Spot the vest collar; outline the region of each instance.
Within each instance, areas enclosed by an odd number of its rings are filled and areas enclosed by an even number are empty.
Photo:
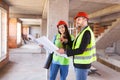
[[[87,28],[89,26],[84,26],[86,27],[81,28],[80,32]]]

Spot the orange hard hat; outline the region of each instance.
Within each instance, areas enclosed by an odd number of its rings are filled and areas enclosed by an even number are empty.
[[[75,19],[79,17],[84,17],[88,19],[88,14],[85,12],[77,12],[79,13],[75,16],[74,20]]]
[[[60,25],[66,25],[67,26],[66,22],[61,20],[60,20],[57,25],[57,27]]]

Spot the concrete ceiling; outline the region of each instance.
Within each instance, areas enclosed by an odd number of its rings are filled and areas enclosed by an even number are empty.
[[[45,2],[45,0],[5,0],[10,6],[10,13],[21,14],[30,14],[39,15],[43,15],[40,13],[42,13]]]
[[[19,18],[22,22],[23,20],[23,24],[28,25],[38,25],[36,26],[40,25],[41,21],[42,23],[41,19],[31,19]]]
[[[97,11],[111,6],[115,4],[104,3],[98,2],[95,1],[97,0],[90,0],[92,1],[88,0],[70,0],[70,14],[69,12],[70,16],[70,17],[74,17],[75,15],[75,13],[76,15],[78,11],[84,11],[88,13],[89,14],[93,13]]]
[[[6,3],[10,5],[10,17],[26,18],[46,18],[47,12],[47,10],[48,0],[4,0]],[[120,4],[120,0],[70,0],[70,4],[69,7],[70,5],[69,12],[69,17],[74,17],[77,12],[80,11],[85,11],[89,14],[91,14],[103,9],[116,5]]]

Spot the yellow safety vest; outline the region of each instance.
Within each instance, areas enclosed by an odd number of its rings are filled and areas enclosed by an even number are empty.
[[[70,59],[68,58],[63,57],[56,54],[53,54],[53,61],[58,63],[62,65],[69,65],[70,61]],[[54,41],[56,46],[59,48],[63,48],[63,46],[61,42],[60,41],[60,34],[57,34],[56,37],[55,41]],[[73,36],[71,34],[71,39],[73,39]],[[68,44],[67,47],[68,48],[69,48]]]
[[[83,30],[83,31],[79,33],[77,37],[78,37],[77,40],[74,40],[73,44],[72,49],[76,49],[79,48],[80,45],[84,34],[86,30],[90,31],[91,37],[90,43],[88,44],[85,50],[82,54],[74,55],[74,63],[77,64],[89,64],[93,62],[94,60],[95,62],[97,58],[96,57],[96,51],[95,42],[95,38],[93,33],[89,26],[88,27]],[[76,41],[76,43],[74,42]]]

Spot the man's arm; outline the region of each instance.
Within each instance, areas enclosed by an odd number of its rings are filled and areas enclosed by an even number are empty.
[[[79,48],[75,49],[67,49],[66,52],[67,56],[71,56],[79,54],[82,54],[85,50],[87,46],[90,42],[91,38],[90,31],[87,30],[84,34],[80,45]]]

